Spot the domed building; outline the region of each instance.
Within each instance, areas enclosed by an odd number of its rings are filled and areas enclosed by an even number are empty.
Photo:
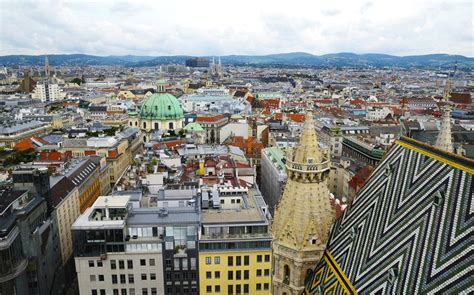
[[[182,128],[182,120],[184,117],[183,110],[177,98],[171,94],[165,92],[164,85],[166,84],[162,81],[158,81],[158,92],[151,95],[145,99],[139,111],[133,111],[129,112],[129,125],[133,127],[139,127],[143,132],[145,134],[144,139],[145,142],[150,140],[150,136],[154,131],[163,130],[178,130]]]

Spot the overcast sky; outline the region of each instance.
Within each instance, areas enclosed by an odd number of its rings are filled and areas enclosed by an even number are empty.
[[[0,0],[0,55],[19,54],[82,53],[100,55],[175,55],[179,54],[194,55],[263,54],[301,51],[316,54],[343,52],[368,53],[385,53],[399,55],[438,53],[460,54],[474,57],[474,34],[473,1],[452,1],[382,0],[367,1],[351,0],[344,1],[292,0],[280,1],[244,0],[210,1],[206,0],[94,1],[24,1]]]

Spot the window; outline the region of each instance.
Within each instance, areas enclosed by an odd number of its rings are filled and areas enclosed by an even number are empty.
[[[94,267],[95,265],[93,260],[89,260],[88,263],[89,263],[89,267]]]
[[[149,265],[151,266],[155,266],[155,259],[149,259]]]
[[[264,276],[269,276],[270,274],[270,269],[265,269],[264,272]]]
[[[206,257],[206,264],[209,265],[211,264],[211,257]]]
[[[133,260],[127,260],[127,268],[129,269],[133,269]]]
[[[244,284],[244,293],[248,294],[249,292],[249,284]]]
[[[288,265],[284,265],[284,270],[283,283],[288,284],[289,284],[290,280],[290,269]]]
[[[146,288],[142,288],[142,295],[148,295],[148,289]]]
[[[126,278],[125,274],[121,274],[120,277],[120,282],[121,284],[125,284],[126,282]]]
[[[257,283],[256,286],[256,290],[258,291],[262,290],[262,286],[261,283]]]
[[[141,280],[147,280],[147,274],[141,274]]]
[[[216,264],[220,264],[220,256],[216,256],[215,258],[214,256],[214,263]]]
[[[97,267],[102,267],[103,266],[103,262],[100,260],[99,260],[95,263],[97,263]]]
[[[154,128],[155,130],[159,130],[159,124],[158,123],[154,123]]]
[[[119,269],[125,269],[125,265],[124,260],[119,260]]]
[[[236,273],[236,280],[241,280],[241,270],[237,270]]]
[[[140,265],[142,266],[146,266],[146,260],[144,259],[140,259]]]
[[[206,286],[206,291],[207,293],[211,293],[212,291],[212,286]]]
[[[150,276],[150,280],[156,280],[156,273],[151,273]]]
[[[264,283],[264,290],[269,290],[269,283]]]
[[[257,255],[257,262],[262,262],[262,255]]]
[[[233,256],[229,256],[228,259],[228,266],[233,266]]]
[[[98,275],[98,281],[104,281],[104,275]]]
[[[228,294],[230,294],[228,295],[233,294],[233,285],[228,285]]]
[[[135,295],[135,289],[134,288],[130,288],[129,291],[129,295]]]
[[[241,266],[241,256],[236,256],[236,264],[237,266]]]
[[[249,278],[249,270],[244,270],[244,280],[248,280]]]
[[[270,262],[270,255],[265,255],[265,262]]]
[[[249,265],[249,256],[244,256],[244,265],[247,266]]]
[[[117,284],[118,282],[117,275],[113,274],[115,275],[112,275],[112,284]]]
[[[113,289],[113,295],[119,295],[119,290],[117,289]]]
[[[134,275],[133,274],[129,274],[128,277],[129,284],[133,284],[134,282]]]
[[[127,289],[121,289],[121,295],[127,295]]]
[[[151,295],[157,295],[157,288],[151,288]]]
[[[100,295],[106,295],[106,290],[104,289],[100,289]]]
[[[217,280],[218,279],[220,278],[220,271],[215,271],[214,276]]]
[[[241,285],[236,285],[236,294],[241,294]]]
[[[206,272],[206,277],[207,279],[211,279],[212,277],[212,273],[209,271]]]
[[[146,122],[143,122],[143,128],[146,129]]]
[[[228,278],[229,280],[233,280],[233,271],[228,271]]]
[[[95,282],[96,280],[96,276],[94,275],[90,275],[90,282]]]
[[[174,125],[171,121],[169,124],[169,129],[174,129]]]
[[[215,293],[220,293],[220,285],[216,285],[214,289],[215,291]]]
[[[165,262],[165,266],[167,267],[171,267],[172,264],[171,259],[166,259]]]
[[[93,292],[90,294],[94,295],[98,295],[98,293],[96,289],[92,289],[91,291]]]
[[[235,199],[231,199],[231,204],[235,204]]]

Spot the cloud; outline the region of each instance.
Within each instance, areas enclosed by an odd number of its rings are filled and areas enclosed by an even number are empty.
[[[198,1],[109,1],[26,1],[0,0],[0,54],[84,53],[102,55],[134,54],[145,55],[170,55],[181,54],[204,55],[247,54],[263,54],[298,51],[320,54],[345,51],[360,53],[375,52],[400,55],[434,53],[447,53],[474,56],[473,39],[473,4],[469,2],[454,1],[446,2],[407,0],[392,1],[386,0],[369,2],[363,1],[262,1],[241,0],[234,3],[208,0]]]

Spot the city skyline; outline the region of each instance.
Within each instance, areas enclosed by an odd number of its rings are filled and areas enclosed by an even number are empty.
[[[190,55],[227,55],[231,54],[258,55],[287,52],[306,52],[317,55],[340,52],[369,53],[382,53],[400,56],[438,53],[457,54],[474,57],[473,40],[472,3],[457,1],[450,3],[435,1],[405,1],[394,3],[386,1],[377,2],[359,1],[355,3],[343,1],[327,3],[313,3],[305,1],[297,1],[291,6],[284,2],[241,2],[229,8],[212,1],[196,3],[150,3],[146,1],[123,2],[107,1],[99,3],[48,1],[38,3],[9,1],[2,1],[0,49],[0,55],[21,54],[35,55],[80,53],[104,56],[113,55],[143,55],[147,56]]]

